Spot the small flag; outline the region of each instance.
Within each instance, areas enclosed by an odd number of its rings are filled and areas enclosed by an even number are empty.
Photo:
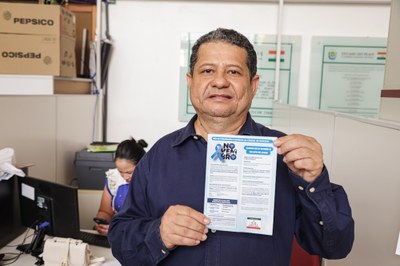
[[[386,55],[387,55],[386,51],[381,51],[383,52],[377,52],[377,60],[386,60]]]

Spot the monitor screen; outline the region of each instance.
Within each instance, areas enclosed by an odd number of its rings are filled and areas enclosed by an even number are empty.
[[[68,186],[45,180],[31,177],[21,177],[18,179],[19,187],[20,208],[21,216],[21,221],[24,226],[34,228],[39,225],[47,222],[49,225],[46,229],[46,234],[61,237],[70,237],[75,238],[78,236],[80,227],[79,222],[78,197],[78,189],[75,187]]]
[[[0,181],[0,212],[2,217],[0,220],[0,248],[6,245],[11,241],[24,232],[25,228],[21,223],[19,208],[18,184],[16,175],[9,179]]]

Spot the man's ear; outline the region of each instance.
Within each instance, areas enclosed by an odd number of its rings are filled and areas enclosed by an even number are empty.
[[[259,77],[260,79],[259,75],[256,75],[252,78],[251,83],[251,87],[253,95],[253,97],[256,95],[258,87],[259,81]]]
[[[187,84],[190,90],[192,81],[193,78],[190,72],[187,72],[186,75]]]

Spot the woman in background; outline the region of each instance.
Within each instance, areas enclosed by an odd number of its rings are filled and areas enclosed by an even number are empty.
[[[144,155],[146,153],[144,149],[149,145],[143,140],[139,140],[137,143],[135,139],[132,138],[127,140],[122,141],[117,147],[114,158],[116,168],[106,172],[106,177],[104,189],[102,194],[100,206],[97,214],[95,220],[96,221],[95,228],[100,234],[107,235],[108,231],[109,223],[114,215],[116,213],[121,209],[125,199],[133,173],[137,164]]]

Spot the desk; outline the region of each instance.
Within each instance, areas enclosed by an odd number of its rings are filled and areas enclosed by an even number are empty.
[[[119,263],[113,256],[110,248],[105,248],[97,246],[90,245],[90,249],[92,253],[95,257],[104,257],[107,259],[103,265],[114,266],[120,265]],[[26,232],[25,232],[19,236],[12,241],[7,245],[1,249],[0,248],[0,253],[4,253],[5,255],[4,259],[15,257],[19,252],[16,248],[18,244],[21,244],[25,236]],[[23,253],[13,264],[7,264],[11,261],[0,261],[0,265],[5,265],[22,266],[35,265],[36,259],[33,255]],[[33,230],[29,229],[28,237],[24,243],[31,243]],[[8,253],[13,253],[11,254],[6,254]]]

